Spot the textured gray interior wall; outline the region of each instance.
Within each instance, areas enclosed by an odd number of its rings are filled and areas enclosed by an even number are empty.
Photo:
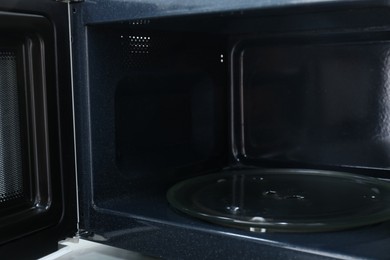
[[[165,201],[149,207],[140,200],[139,204],[144,206],[142,213],[150,218],[134,216],[135,209],[128,206],[126,200],[109,201],[100,209],[95,202],[90,184],[94,177],[93,156],[96,158],[91,142],[91,122],[89,102],[90,90],[96,86],[90,85],[89,79],[94,76],[88,68],[88,55],[91,55],[88,42],[89,24],[156,17],[229,11],[245,14],[248,9],[270,9],[286,7],[299,7],[307,5],[325,5],[332,4],[343,5],[354,4],[358,5],[371,4],[386,5],[386,1],[268,1],[206,0],[202,1],[178,0],[163,0],[159,1],[143,0],[99,0],[94,1],[88,0],[83,4],[73,4],[73,23],[74,55],[75,89],[79,157],[79,170],[81,201],[83,212],[81,227],[107,236],[109,244],[167,258],[177,256],[198,259],[210,252],[209,258],[238,257],[273,259],[314,259],[315,255],[319,258],[326,257],[341,259],[363,258],[368,255],[372,258],[380,258],[389,254],[385,246],[389,240],[388,223],[372,227],[344,232],[305,235],[295,234],[256,234],[232,233],[231,230],[197,222],[174,214],[166,209]],[[160,220],[152,219],[150,211],[158,211]],[[100,123],[105,124],[104,119]]]
[[[98,23],[111,21],[157,17],[201,13],[206,13],[230,11],[235,12],[244,12],[251,9],[272,9],[301,7],[317,5],[325,6],[332,5],[351,5],[358,6],[371,5],[369,6],[377,5],[379,6],[388,5],[388,1],[382,1],[374,0],[370,1],[364,0],[109,0],[87,0],[82,4],[84,9],[83,20],[87,23]]]

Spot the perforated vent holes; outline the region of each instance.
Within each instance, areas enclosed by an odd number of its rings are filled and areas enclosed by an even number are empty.
[[[120,35],[123,57],[124,65],[135,68],[141,67],[145,65],[148,61],[148,57],[151,52],[151,45],[152,41],[150,36],[140,35],[128,35],[122,34],[124,35]]]
[[[150,20],[146,19],[142,19],[140,20],[131,21],[130,20],[129,25],[134,25],[132,26],[137,25],[145,25],[150,23]]]
[[[15,53],[6,51],[0,51],[0,203],[22,197],[23,193],[22,157],[20,131],[20,121],[18,95],[17,80],[17,65]]]

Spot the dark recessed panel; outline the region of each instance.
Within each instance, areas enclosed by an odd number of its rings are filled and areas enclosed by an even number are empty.
[[[390,46],[388,42],[324,43],[293,43],[288,44],[277,42],[272,45],[263,45],[258,42],[245,45],[241,52],[242,58],[238,62],[242,71],[240,75],[242,83],[243,117],[244,123],[242,152],[249,159],[266,159],[303,162],[321,165],[356,166],[379,168],[390,167],[389,104],[390,85],[388,80],[389,58]]]

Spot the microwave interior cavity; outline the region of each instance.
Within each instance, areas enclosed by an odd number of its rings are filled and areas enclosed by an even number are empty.
[[[161,255],[159,249],[171,246],[182,252],[191,243],[193,254],[199,254],[211,242],[234,254],[245,249],[252,250],[246,242],[262,246],[265,239],[296,245],[300,248],[312,247],[344,254],[356,254],[347,248],[340,249],[328,241],[329,233],[316,235],[306,246],[299,235],[251,233],[219,226],[184,215],[172,208],[167,201],[166,194],[170,187],[181,181],[219,172],[272,168],[287,169],[292,168],[347,172],[364,176],[388,179],[389,155],[389,85],[388,76],[390,47],[388,29],[388,10],[375,8],[369,10],[356,8],[347,11],[332,9],[325,12],[296,12],[292,9],[281,14],[271,10],[160,17],[142,17],[138,19],[108,22],[88,23],[85,30],[77,25],[77,16],[73,24],[75,35],[86,37],[76,40],[73,57],[76,62],[75,82],[84,88],[76,89],[78,142],[81,204],[81,226],[95,232],[89,238],[103,239],[108,244],[170,258],[170,252]],[[346,231],[340,233],[336,240],[348,239],[360,244],[368,238],[361,234],[354,236]],[[372,228],[378,231],[384,229],[388,223],[380,223]],[[230,249],[223,246],[227,239],[235,242]],[[225,242],[217,241],[223,237]]]

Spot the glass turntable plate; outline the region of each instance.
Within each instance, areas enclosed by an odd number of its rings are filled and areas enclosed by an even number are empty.
[[[169,190],[167,196],[168,200],[173,207],[187,214],[218,224],[236,227],[253,231],[313,232],[338,230],[368,225],[385,221],[390,219],[390,183],[372,178],[346,173],[316,170],[288,169],[252,169],[244,170],[227,171],[186,180],[175,185]]]

